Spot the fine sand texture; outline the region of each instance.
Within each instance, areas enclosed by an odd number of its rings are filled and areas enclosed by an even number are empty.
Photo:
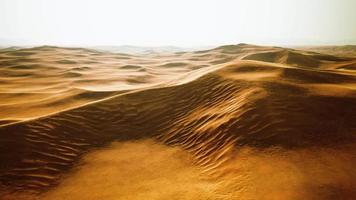
[[[306,50],[241,44],[223,46],[205,51],[133,55],[80,48],[65,48],[46,46],[23,49],[0,49],[0,200],[76,200],[167,199],[274,200],[352,200],[356,198],[356,61],[349,49],[342,55],[343,48],[334,47],[336,54],[329,47],[317,53],[310,49]]]
[[[356,45],[346,45],[342,46],[314,46],[298,47],[296,48],[303,50],[313,51],[315,52],[327,54],[339,56],[354,57],[356,57]]]

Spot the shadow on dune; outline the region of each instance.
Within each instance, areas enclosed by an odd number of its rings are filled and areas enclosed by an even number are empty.
[[[355,158],[350,156],[355,142],[356,120],[355,114],[356,106],[356,93],[354,89],[346,86],[356,84],[356,78],[353,73],[348,74],[331,71],[316,70],[326,62],[350,62],[342,59],[301,54],[287,50],[280,51],[273,48],[270,52],[252,53],[259,50],[257,46],[241,45],[222,47],[210,51],[222,51],[227,54],[233,54],[244,59],[228,64],[193,81],[180,85],[149,89],[122,95],[57,114],[0,128],[0,160],[7,161],[0,164],[0,179],[1,187],[4,192],[29,191],[40,193],[58,184],[62,174],[67,171],[86,153],[115,141],[121,142],[148,139],[173,147],[179,147],[192,156],[192,161],[206,176],[223,179],[229,171],[225,168],[234,160],[238,160],[243,149],[253,149],[252,152],[258,152],[256,163],[276,159],[277,163],[289,156],[299,162],[302,154],[317,155],[305,153],[311,149],[333,149],[337,147],[352,147],[344,153],[349,161],[345,166],[355,163]],[[314,189],[299,189],[309,194],[319,193],[320,199],[344,199],[356,197],[353,179],[349,182],[336,182],[313,186]],[[160,67],[180,67],[182,63],[171,63]],[[332,163],[330,167],[339,171],[338,164]],[[347,176],[356,177],[353,172],[347,173],[343,171]],[[226,180],[227,188],[234,184]],[[319,162],[315,161],[321,168],[326,166]],[[121,67],[131,69],[131,64]],[[276,155],[271,159],[263,156]],[[327,91],[320,94],[320,88]],[[301,196],[294,196],[289,199],[296,199]],[[249,56],[240,56],[245,53]]]

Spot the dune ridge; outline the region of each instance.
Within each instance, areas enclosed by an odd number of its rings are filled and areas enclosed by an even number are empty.
[[[332,56],[298,50],[240,44],[219,47],[212,50],[149,56],[125,55],[81,49],[68,49],[53,47],[45,47],[1,52],[1,70],[8,73],[1,76],[1,81],[7,84],[1,87],[1,94],[9,100],[1,102],[3,125],[0,129],[0,160],[7,161],[0,164],[0,192],[5,199],[20,198],[22,190],[30,194],[24,198],[39,198],[61,186],[62,176],[79,164],[83,157],[116,141],[123,143],[150,139],[169,148],[179,148],[190,156],[189,161],[201,174],[199,178],[219,187],[214,187],[211,198],[232,199],[264,199],[257,193],[287,199],[351,199],[355,197],[356,174],[351,168],[356,162],[353,152],[355,148],[356,111],[356,78],[354,68],[347,67],[356,63],[356,59]],[[26,88],[26,84],[42,72],[33,67],[33,63],[40,63],[44,66],[56,66],[56,70],[45,72],[52,78],[44,77]],[[253,173],[261,175],[276,174],[277,178],[286,177],[286,182],[295,181],[283,194],[279,188],[285,183],[279,180],[263,181]],[[7,125],[5,120],[25,119],[24,113],[15,113],[18,108],[25,110],[41,109],[28,121]],[[8,72],[16,74],[16,70],[30,70],[30,78],[20,78]],[[307,179],[316,169],[320,173],[314,181]],[[64,111],[52,110],[57,102],[63,105]],[[58,99],[48,97],[51,91],[59,95]],[[32,99],[34,103],[22,102],[22,98]],[[18,62],[31,64],[18,68]],[[84,95],[83,100],[78,100],[75,95]],[[8,92],[18,88],[13,96]],[[116,58],[122,55],[129,59]],[[93,65],[87,60],[96,60]],[[127,80],[130,76],[137,81]],[[339,171],[336,175],[329,171]],[[74,72],[80,75],[67,75]],[[21,93],[29,90],[31,94]],[[68,105],[71,100],[75,106]],[[273,171],[273,166],[280,171]],[[257,166],[268,166],[262,169]],[[47,81],[54,82],[43,85]],[[65,69],[63,73],[57,72]]]

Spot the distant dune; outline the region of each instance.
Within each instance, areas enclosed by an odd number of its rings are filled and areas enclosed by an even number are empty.
[[[63,48],[47,46],[24,49],[11,49],[0,51],[0,199],[107,199],[296,199],[356,199],[356,136],[356,58],[349,54],[342,54],[331,49],[326,54],[305,50],[240,44],[224,46],[208,50],[176,53],[136,55],[106,52],[81,48]]]
[[[299,49],[313,51],[325,54],[348,57],[356,57],[356,45],[347,45],[343,46],[321,46],[303,47]]]
[[[120,46],[95,46],[91,48],[95,49],[118,53],[137,54],[143,54],[162,53],[167,53],[182,52],[186,50],[185,48],[181,48],[173,46],[169,46],[151,47],[144,47],[127,45],[124,45]]]

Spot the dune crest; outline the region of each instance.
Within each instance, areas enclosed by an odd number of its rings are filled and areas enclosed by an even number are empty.
[[[1,79],[4,84],[0,87],[2,98],[0,102],[2,125],[0,129],[0,159],[5,161],[0,166],[0,195],[5,199],[60,199],[65,195],[74,196],[91,189],[87,177],[91,177],[104,185],[93,185],[93,196],[87,198],[125,198],[138,199],[143,195],[153,199],[175,198],[180,199],[337,199],[356,199],[356,174],[352,168],[356,163],[353,153],[355,149],[356,115],[356,74],[352,66],[356,63],[356,59],[277,47],[263,47],[245,44],[218,47],[212,50],[156,55],[135,55],[119,54],[82,49],[43,47],[0,52]],[[119,185],[127,185],[125,190],[113,192]],[[151,168],[162,169],[158,172],[150,173]],[[40,66],[46,66],[49,70],[43,71]],[[96,166],[100,173],[92,173]],[[139,178],[129,176],[136,173]],[[18,112],[19,107],[26,112]],[[119,157],[110,159],[114,154]],[[187,196],[175,196],[183,193]],[[141,186],[139,180],[145,181]],[[14,124],[7,123],[19,120]]]

